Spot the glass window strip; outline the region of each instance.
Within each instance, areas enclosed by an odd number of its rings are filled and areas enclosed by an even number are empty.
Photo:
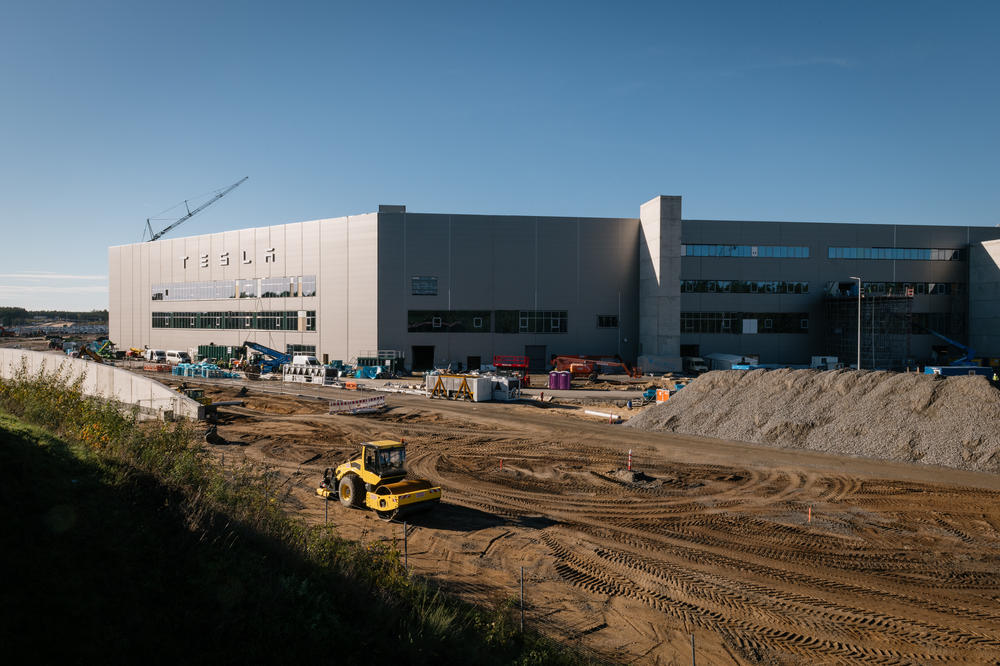
[[[877,247],[836,247],[830,246],[828,250],[828,259],[889,260],[951,261],[964,261],[966,257],[965,249],[959,248],[899,248]]]
[[[747,319],[757,320],[757,334],[808,334],[809,314],[793,312],[773,313],[741,312],[685,312],[681,311],[681,331],[685,333],[743,335],[743,321]]]
[[[767,258],[808,258],[810,254],[808,246],[736,245],[686,244],[681,244],[681,256],[694,257],[744,257]]]
[[[696,280],[686,279],[681,281],[681,293],[734,293],[765,294],[808,294],[809,285],[808,281],[776,281],[720,280]]]
[[[233,280],[198,282],[164,283],[151,285],[151,300],[163,301],[216,300],[256,298],[313,297],[317,295],[317,281],[315,275],[284,277],[239,279]]]
[[[294,311],[275,311],[248,313],[242,312],[152,312],[152,328],[179,328],[228,330],[245,329],[287,331],[299,331],[299,310]],[[316,311],[306,311],[305,331],[316,331]]]

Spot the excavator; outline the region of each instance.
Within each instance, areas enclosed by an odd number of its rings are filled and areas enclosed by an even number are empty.
[[[551,362],[556,371],[569,371],[575,376],[584,376],[593,381],[597,381],[599,368],[617,368],[623,370],[627,376],[635,378],[642,376],[640,371],[621,361],[609,361],[586,357],[558,356]]]
[[[362,443],[360,453],[357,457],[334,468],[328,468],[324,471],[323,480],[315,492],[322,498],[338,497],[343,507],[368,508],[374,511],[380,519],[387,521],[404,518],[414,513],[429,509],[441,501],[441,488],[421,479],[406,478],[405,461],[405,441],[382,440]]]

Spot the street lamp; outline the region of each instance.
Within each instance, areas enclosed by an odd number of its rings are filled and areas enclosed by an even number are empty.
[[[862,281],[862,277],[851,276],[850,279],[858,281],[858,294],[857,317],[857,370],[861,370],[861,301]]]

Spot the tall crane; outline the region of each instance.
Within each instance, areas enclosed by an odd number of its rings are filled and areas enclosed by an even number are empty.
[[[154,234],[149,220],[151,219],[147,218],[147,229],[150,235],[150,242],[157,240],[167,233],[223,197],[230,192],[246,181],[250,177],[245,177],[214,195],[213,197],[193,210],[189,208],[187,199],[184,202],[187,213],[162,230]]]

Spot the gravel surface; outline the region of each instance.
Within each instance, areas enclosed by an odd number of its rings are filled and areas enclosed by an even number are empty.
[[[1000,472],[1000,394],[984,376],[943,377],[930,375],[850,370],[829,371],[785,370],[717,371],[704,374],[664,403],[648,408],[624,425],[647,431],[667,431],[757,443],[780,448],[799,448],[853,456],[945,466],[976,471]]]

